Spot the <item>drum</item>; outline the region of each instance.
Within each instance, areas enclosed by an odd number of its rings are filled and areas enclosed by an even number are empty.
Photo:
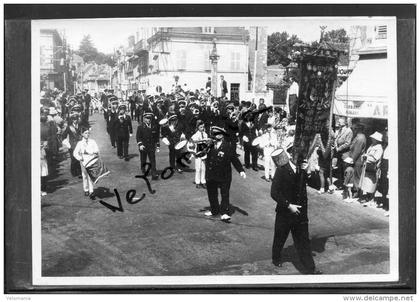
[[[273,160],[277,167],[280,167],[286,165],[289,161],[289,156],[282,148],[274,150],[271,154],[271,156]]]
[[[259,136],[255,138],[252,142],[252,146],[256,146],[260,145],[260,144],[262,141],[262,136]]]
[[[182,158],[186,159],[188,164],[192,163],[191,162],[191,158],[193,155],[193,153],[189,152],[187,148],[187,145],[188,141],[186,140],[182,140],[176,144],[174,148],[181,154],[183,155],[186,154],[187,153],[186,157],[182,156]]]
[[[162,141],[165,145],[169,146],[170,144],[169,140],[165,137],[163,139],[162,137]]]
[[[168,124],[168,119],[167,118],[163,118],[163,119],[159,121],[159,125],[164,126]]]
[[[96,156],[91,159],[84,164],[84,168],[85,167],[88,174],[94,184],[95,184],[103,177],[109,174],[110,172],[106,167],[102,161],[98,156]]]
[[[182,140],[175,145],[175,150],[181,150],[186,152],[187,150],[186,146],[188,142],[187,140]]]

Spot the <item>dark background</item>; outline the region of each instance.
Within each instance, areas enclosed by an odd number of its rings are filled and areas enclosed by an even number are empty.
[[[416,290],[416,235],[415,170],[416,164],[415,151],[415,62],[415,27],[416,5],[245,5],[125,5],[4,5],[5,31],[5,75],[5,114],[4,118],[5,134],[5,164],[4,247],[5,254],[4,265],[5,294],[24,293],[174,293],[336,293],[409,293],[414,294]],[[119,286],[52,286],[32,286],[31,186],[31,19],[146,17],[213,17],[222,16],[245,17],[318,16],[397,16],[398,88],[399,183],[399,282],[383,283],[319,284],[233,286],[229,285],[207,286]]]

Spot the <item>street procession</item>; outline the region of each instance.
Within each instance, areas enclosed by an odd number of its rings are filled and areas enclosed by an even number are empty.
[[[43,273],[47,276],[162,275],[369,274],[389,273],[389,242],[388,219],[390,215],[388,168],[389,163],[387,111],[382,99],[376,103],[370,95],[365,98],[380,109],[362,105],[361,92],[384,93],[383,82],[364,89],[363,75],[386,61],[375,42],[383,42],[385,28],[380,23],[372,28],[356,26],[345,30],[337,26],[317,26],[312,45],[285,28],[276,32],[263,27],[193,27],[140,29],[128,38],[128,46],[113,48],[112,55],[94,58],[87,50],[95,49],[91,38],[85,35],[78,51],[70,50],[70,29],[63,34],[56,29],[41,30],[41,35],[51,36],[52,62],[48,70],[57,68],[57,74],[43,73],[41,57],[40,121],[41,137],[41,186]],[[354,42],[362,29],[374,39]],[[58,43],[63,59],[57,58],[54,43]],[[275,48],[281,55],[272,58]]]

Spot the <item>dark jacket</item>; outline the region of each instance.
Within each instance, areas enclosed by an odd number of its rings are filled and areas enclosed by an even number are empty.
[[[246,136],[249,140],[249,142],[244,142],[245,145],[251,145],[253,140],[257,137],[256,132],[256,127],[253,123],[251,127],[248,127],[247,123],[244,121],[241,125],[240,133],[240,137]]]
[[[289,163],[285,165],[277,168],[271,186],[271,196],[277,203],[276,212],[287,217],[287,218],[294,219],[301,222],[308,222],[307,211],[307,203],[306,180],[307,180],[306,171],[302,171],[295,173]],[[291,213],[288,208],[289,204],[293,204],[303,206],[299,209],[301,213],[298,215]],[[298,186],[300,182],[302,186]]]
[[[228,93],[227,84],[226,80],[223,80],[222,83],[222,92],[224,93]]]
[[[144,122],[142,124],[137,127],[136,138],[138,147],[143,145],[147,148],[145,149],[154,150],[155,147],[159,147],[159,129],[155,123],[151,122],[151,124],[149,128]]]
[[[131,134],[133,133],[132,126],[131,118],[127,115],[125,115],[122,121],[121,121],[119,117],[117,117],[117,120],[114,125],[115,129],[115,135],[120,138],[128,138],[130,133]]]
[[[182,134],[185,134],[185,131],[183,127],[183,124],[178,121],[177,125],[175,127],[173,132],[171,131],[169,126],[163,127],[162,130],[162,136],[167,138],[168,139],[170,143],[170,147],[175,147],[175,146],[179,141],[180,143],[180,138]]]
[[[244,171],[242,165],[230,143],[226,141],[223,141],[219,149],[215,149],[215,145],[212,146],[207,154],[206,165],[206,180],[210,180],[222,182],[230,182],[232,178],[232,172],[231,163],[239,173]]]

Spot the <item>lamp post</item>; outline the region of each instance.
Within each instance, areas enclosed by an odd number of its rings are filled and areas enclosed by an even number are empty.
[[[220,56],[217,53],[216,43],[216,39],[214,37],[213,42],[213,48],[210,54],[209,58],[211,62],[211,72],[212,76],[211,85],[211,92],[214,97],[217,97],[217,66],[218,60]]]

